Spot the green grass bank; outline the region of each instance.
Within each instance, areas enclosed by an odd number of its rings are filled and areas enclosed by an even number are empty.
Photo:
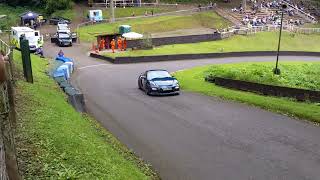
[[[244,64],[222,65],[211,65],[199,67],[177,72],[174,75],[179,81],[182,89],[186,91],[194,92],[210,96],[220,97],[220,98],[244,103],[255,106],[275,112],[298,118],[305,119],[314,122],[320,123],[320,105],[316,103],[298,102],[288,98],[284,98],[265,96],[260,95],[253,93],[234,90],[221,87],[217,86],[212,83],[207,82],[203,79],[213,67],[219,67],[223,68],[239,66],[245,66],[249,64]],[[292,63],[286,63],[288,62],[279,64],[281,69],[285,69],[285,66],[292,65]],[[266,65],[270,65],[270,63],[255,63],[253,64]],[[301,65],[310,63],[301,62]],[[315,65],[319,66],[319,63],[314,63]],[[299,63],[294,63],[295,65],[299,65]],[[272,73],[272,70],[269,72]]]
[[[34,79],[34,84],[27,83],[21,78],[17,81],[17,104],[18,122],[16,130],[16,138],[19,166],[24,179],[131,179],[157,179],[157,175],[151,170],[150,166],[144,163],[107,131],[89,116],[77,113],[66,101],[66,96],[53,80],[46,75],[48,61],[32,55],[32,63]],[[15,52],[14,56],[17,68],[19,73],[17,77],[21,77],[21,59],[19,52]]]
[[[107,23],[88,26],[81,27],[79,30],[81,40],[86,41],[96,41],[95,35],[101,34],[119,32],[119,26],[123,24],[127,24],[132,26],[132,31],[144,34],[145,33],[151,33],[172,31],[180,29],[206,28],[220,28],[227,27],[230,23],[230,22],[213,12],[204,12],[191,15],[172,15],[156,17],[145,18],[133,19],[125,21],[122,21],[110,24]]]
[[[207,76],[216,77],[220,77],[259,83],[271,85],[283,86],[287,87],[298,88],[313,90],[320,90],[320,63],[300,63],[281,63],[281,75],[274,75],[272,71],[275,66],[274,63],[242,64],[231,64],[220,66],[211,66],[207,72],[206,71]]]
[[[184,54],[192,54],[211,53],[234,52],[262,51],[277,51],[278,33],[274,32],[262,32],[255,34],[246,36],[242,35],[237,35],[230,38],[217,41],[203,42],[199,43],[185,44],[180,44],[168,45],[156,47],[151,50],[130,50],[125,52],[119,53],[108,53],[103,55],[111,57],[125,57],[148,56],[161,55]],[[320,48],[319,44],[320,40],[320,36],[318,34],[308,35],[301,34],[283,33],[281,44],[281,51],[301,51],[320,52]]]

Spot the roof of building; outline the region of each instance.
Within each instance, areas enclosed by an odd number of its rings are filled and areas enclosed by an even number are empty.
[[[31,32],[35,31],[34,30],[28,27],[11,27],[12,29],[18,31],[22,31],[27,32],[27,31]]]

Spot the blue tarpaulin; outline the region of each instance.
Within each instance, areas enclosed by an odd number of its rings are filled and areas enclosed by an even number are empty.
[[[62,56],[58,56],[57,55],[56,60],[64,62],[72,62],[74,61],[70,58],[69,58]]]

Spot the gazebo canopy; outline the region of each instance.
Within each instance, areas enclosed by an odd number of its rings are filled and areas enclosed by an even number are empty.
[[[30,11],[26,12],[20,15],[22,21],[27,20],[36,20],[39,16],[41,14],[39,14],[35,12]]]
[[[135,32],[128,32],[130,33],[126,33],[122,35],[124,37],[130,39],[140,39],[144,36],[143,35]]]

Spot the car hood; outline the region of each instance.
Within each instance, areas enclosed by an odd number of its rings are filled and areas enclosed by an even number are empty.
[[[164,78],[162,79],[156,79],[152,80],[156,85],[161,86],[166,86],[173,85],[175,79],[176,80],[175,78]]]

